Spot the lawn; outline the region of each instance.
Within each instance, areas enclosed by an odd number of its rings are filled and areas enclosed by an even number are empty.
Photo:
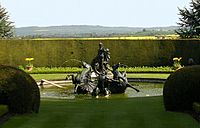
[[[184,113],[168,112],[164,110],[162,97],[147,97],[143,98],[107,99],[86,99],[64,100],[58,100],[42,99],[41,106],[39,114],[31,114],[20,116],[15,116],[13,117],[2,125],[1,128],[199,128],[200,126],[190,115]]]
[[[127,73],[127,77],[130,78],[158,78],[165,79],[171,74],[165,73]],[[29,74],[37,81],[38,81],[42,79],[50,80],[55,79],[65,79],[67,75],[65,72],[65,74],[63,73],[60,73],[56,74]]]
[[[61,73],[57,74],[29,74],[37,81],[41,80],[42,79],[51,80],[55,79],[53,80],[58,79],[65,79],[67,75],[68,74]]]
[[[83,68],[73,67],[50,67],[52,68],[48,67],[33,67],[33,69],[34,70],[30,71],[25,70],[23,66],[19,66],[19,68],[30,74],[45,74],[62,73],[75,73],[80,72],[84,69]],[[159,67],[148,67],[144,66],[142,67],[130,67],[126,68],[120,67],[119,69],[120,73],[122,71],[126,71],[128,73],[171,73],[175,71],[172,69],[173,68],[168,66],[162,67],[163,66]]]
[[[170,74],[168,73],[127,73],[127,77],[130,78],[154,78],[167,79]]]

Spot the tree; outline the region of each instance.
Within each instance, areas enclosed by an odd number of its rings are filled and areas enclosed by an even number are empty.
[[[13,22],[9,21],[9,17],[8,13],[5,8],[3,8],[0,4],[0,38],[9,38],[13,37],[14,33],[14,27]]]
[[[177,23],[180,27],[177,31],[176,29],[176,33],[180,35],[180,37],[185,38],[192,38],[199,37],[200,35],[200,0],[192,0],[190,3],[190,7],[187,9],[186,7],[182,9],[179,8],[179,14],[181,17],[179,19],[180,21],[181,22]]]

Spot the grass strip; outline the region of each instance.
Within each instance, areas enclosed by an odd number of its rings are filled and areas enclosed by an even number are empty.
[[[156,67],[151,67],[144,66],[140,67],[133,67],[123,68],[119,68],[119,71],[126,71],[128,73],[171,73],[175,71],[171,68],[173,67],[167,67],[169,66],[163,67],[164,66]]]
[[[76,67],[50,67],[52,68],[46,67],[34,67],[32,71],[28,71],[26,70],[24,71],[30,74],[48,74],[63,73],[75,73],[80,72],[84,69]],[[19,68],[23,70],[25,69],[23,68]]]
[[[167,79],[170,74],[166,73],[127,73],[127,78],[154,78]]]
[[[80,72],[84,69],[83,68],[73,67],[50,67],[52,68],[46,67],[34,67],[32,71],[29,71],[25,70],[21,65],[19,68],[26,71],[27,73],[32,74],[47,74],[64,73],[75,73]],[[143,66],[145,67],[133,67],[123,68],[119,68],[119,71],[126,71],[128,73],[171,73],[175,71],[171,68],[173,67],[147,67]]]
[[[199,128],[199,123],[189,115],[184,113],[168,112],[164,110],[162,97],[148,97],[146,98],[138,98],[116,99],[86,99],[64,100],[55,100],[43,99],[41,103],[41,108],[39,114],[34,114],[18,116],[13,117],[1,126],[1,128],[63,128],[88,128],[92,127],[99,128],[152,128]]]
[[[30,74],[36,81],[40,81],[42,79],[50,80],[61,79],[65,79],[67,75],[68,74],[62,74],[64,73],[60,74]]]
[[[130,78],[154,78],[167,79],[167,77],[171,74],[163,73],[165,74],[161,73],[127,73],[127,77]],[[67,73],[57,73],[53,74],[29,74],[37,81],[38,81],[42,79],[50,80],[61,79],[66,79],[67,75],[69,78],[69,74]]]

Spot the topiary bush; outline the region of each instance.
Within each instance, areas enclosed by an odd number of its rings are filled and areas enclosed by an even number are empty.
[[[164,103],[165,109],[168,110],[177,111],[192,110],[192,104],[195,102],[200,102],[200,66],[189,66],[178,70],[169,76],[166,81],[164,85],[163,93]]]
[[[19,69],[13,67],[0,65],[0,104],[3,104],[8,105],[9,112],[14,113],[18,113],[20,114],[34,112],[39,112],[40,100],[40,94],[39,89],[35,81],[30,75]]]
[[[7,105],[0,105],[0,118],[8,112],[8,110]]]
[[[193,109],[196,113],[200,114],[200,103],[194,102],[193,105]]]

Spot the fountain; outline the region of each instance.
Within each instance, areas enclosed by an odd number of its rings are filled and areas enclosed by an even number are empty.
[[[139,90],[129,83],[126,76],[126,72],[119,72],[118,69],[120,67],[126,67],[126,65],[118,63],[113,65],[112,67],[109,65],[110,55],[109,49],[104,48],[102,43],[99,43],[99,47],[98,52],[96,56],[92,61],[91,64],[89,64],[83,61],[81,61],[82,65],[84,68],[80,74],[79,72],[76,76],[72,75],[72,82],[74,85],[74,93],[79,94],[90,94],[93,96],[99,96],[99,95],[103,96],[107,96],[111,94],[117,94],[124,93],[127,87],[134,89],[137,93]]]

